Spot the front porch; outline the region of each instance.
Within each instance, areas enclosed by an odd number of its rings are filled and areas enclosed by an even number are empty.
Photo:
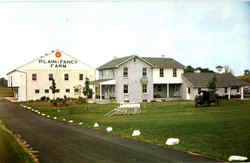
[[[153,88],[154,96],[153,95],[154,99],[155,100],[172,100],[181,99],[181,84],[154,84]]]
[[[100,100],[101,101],[106,101],[115,100],[115,80],[98,80],[100,81],[95,81],[95,98]]]

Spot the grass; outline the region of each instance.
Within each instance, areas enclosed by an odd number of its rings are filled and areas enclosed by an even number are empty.
[[[31,154],[30,153],[26,147],[24,147],[24,144],[7,129],[0,123],[0,163],[34,163],[38,162],[36,158]]]
[[[4,88],[0,87],[0,97],[13,97],[13,93],[11,88]]]
[[[131,137],[132,131],[135,129],[139,129],[143,135],[135,138],[137,139],[158,145],[164,148],[171,148],[183,151],[188,151],[212,157],[222,161],[226,161],[230,155],[241,155],[250,158],[250,101],[222,101],[220,106],[215,106],[203,108],[194,108],[192,101],[172,101],[170,102],[156,103],[142,103],[142,114],[129,116],[116,116],[109,118],[105,118],[104,114],[116,107],[118,104],[83,104],[81,105],[72,103],[69,107],[49,107],[49,103],[43,102],[27,103],[27,105],[39,110],[43,113],[48,114],[52,117],[56,116],[60,122],[64,117],[68,120],[74,120],[75,124],[79,122],[83,122],[85,127],[93,127],[94,122],[99,122],[101,130],[105,130],[108,126],[114,127],[112,133],[118,135],[125,137]],[[173,137],[180,138],[181,141],[179,145],[173,146],[166,146],[165,143],[168,137]]]

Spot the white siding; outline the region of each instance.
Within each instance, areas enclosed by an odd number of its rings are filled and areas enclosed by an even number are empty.
[[[173,69],[164,69],[164,77],[160,77],[160,68],[153,68],[153,83],[156,84],[161,84],[166,83],[173,84],[182,83],[182,74],[184,73],[184,69],[177,69],[177,76],[175,77],[173,77]]]

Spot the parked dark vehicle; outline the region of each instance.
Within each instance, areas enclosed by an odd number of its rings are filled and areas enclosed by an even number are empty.
[[[219,105],[219,101],[217,96],[215,92],[213,90],[209,90],[207,91],[201,91],[200,93],[201,95],[196,96],[195,99],[195,107],[198,107],[199,105],[202,106],[210,106],[212,102],[213,103],[216,105]]]

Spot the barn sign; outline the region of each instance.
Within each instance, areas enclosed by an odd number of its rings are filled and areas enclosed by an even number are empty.
[[[47,64],[52,68],[67,68],[68,64],[69,65],[77,64],[77,60],[62,60],[64,59],[56,60],[51,59],[53,60],[51,60],[39,59],[38,63],[41,64]]]

